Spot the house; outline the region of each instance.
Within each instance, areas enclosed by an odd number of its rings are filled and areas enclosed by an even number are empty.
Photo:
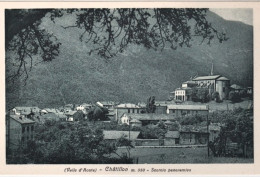
[[[80,105],[76,107],[77,112],[78,111],[81,110],[81,111],[85,110],[85,107],[82,105]]]
[[[12,110],[13,113],[11,114],[19,115],[23,115],[27,117],[29,114],[34,113],[39,113],[40,111],[41,110],[37,107],[14,107]]]
[[[253,93],[253,87],[247,87],[247,93],[248,95],[252,95]]]
[[[182,88],[192,88],[198,86],[197,82],[195,81],[187,81],[182,83]]]
[[[75,121],[80,121],[85,120],[85,116],[83,112],[84,111],[67,111],[64,113],[67,117],[67,118],[66,120],[70,122]]]
[[[85,115],[86,113],[87,115],[87,112],[91,109],[92,105],[90,104],[84,103],[76,107],[76,110],[79,111],[83,111]]]
[[[39,111],[41,112],[39,113],[44,114],[49,113],[62,114],[62,113],[59,109],[51,108],[45,108]]]
[[[111,101],[98,101],[96,104],[101,107],[104,107],[108,109],[113,109],[115,105],[115,102]]]
[[[140,127],[142,126],[142,122],[136,119],[131,118],[127,113],[126,113],[122,115],[120,119],[121,124],[125,124],[133,126]]]
[[[199,85],[194,81],[187,81],[183,83],[182,82],[182,87],[175,89],[175,91],[170,93],[174,94],[171,96],[175,99],[174,100],[184,101],[191,100],[191,94],[192,88],[196,87]]]
[[[209,133],[205,132],[195,131],[180,131],[180,144],[185,145],[194,145],[203,144],[207,144],[208,140]]]
[[[177,100],[182,101],[186,101],[191,99],[191,94],[188,93],[191,92],[192,88],[188,87],[185,88],[179,88],[175,89],[174,94],[174,99]]]
[[[164,145],[167,146],[171,146],[180,144],[180,132],[178,131],[168,131],[165,135]]]
[[[135,144],[135,141],[138,137],[140,133],[140,131],[125,131],[109,130],[103,130],[104,139],[105,141],[109,141],[111,143],[116,143],[117,140],[121,138],[124,138],[128,140],[132,141],[133,145]]]
[[[39,118],[42,120],[43,120],[44,123],[46,120],[59,121],[60,120],[58,115],[52,112],[47,112],[49,113],[40,116]]]
[[[130,122],[130,124],[133,128],[134,126],[137,127],[141,127],[142,126],[142,122],[136,119],[132,119]]]
[[[167,104],[168,106],[167,102],[156,101],[155,103],[156,109],[155,110],[155,114],[166,114],[167,112]]]
[[[142,122],[142,126],[149,124],[156,124],[160,121],[162,121],[164,122],[168,120],[171,121],[171,120],[173,121],[176,119],[171,115],[167,114],[163,114],[147,113],[142,114],[134,113],[125,113],[121,118],[121,123],[125,123],[130,124],[127,122],[129,122],[133,119],[135,119],[141,122]]]
[[[236,84],[234,84],[230,86],[231,90],[232,90],[236,93],[241,93],[239,92],[245,89],[241,86]]]
[[[74,121],[73,115],[78,111],[66,110],[64,114],[67,116],[67,121],[71,121],[69,122]]]
[[[49,112],[45,114],[41,114],[41,115],[36,117],[35,121],[44,122],[47,120],[60,121],[66,121],[67,117],[66,115],[61,112]]]
[[[131,117],[127,115],[129,114],[126,113],[122,115],[120,119],[120,123],[122,124],[126,124],[129,125],[130,123]]]
[[[135,113],[139,114],[144,113],[146,108],[144,107],[139,106],[135,104],[130,103],[126,103],[124,104],[120,104],[115,107],[115,120],[118,121],[119,121],[119,118],[125,113]]]
[[[108,119],[113,120],[115,120],[115,110],[113,109],[108,109],[108,114],[106,115]]]
[[[203,115],[207,115],[209,111],[209,106],[207,105],[179,105],[175,104],[177,105],[168,105],[167,108],[167,114],[170,114],[175,116],[175,117],[187,115],[197,115],[195,114]]]
[[[22,115],[14,115],[8,114],[6,117],[6,137],[7,149],[11,150],[15,150],[21,147],[22,146],[26,146],[28,141],[33,140],[34,140],[34,127],[35,121],[33,121],[29,119]]]

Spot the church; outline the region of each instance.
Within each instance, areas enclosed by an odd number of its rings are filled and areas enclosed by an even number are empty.
[[[227,99],[228,97],[229,90],[230,84],[230,80],[227,78],[221,75],[214,75],[213,72],[213,63],[212,65],[211,74],[208,76],[198,76],[189,81],[182,83],[182,87],[181,88],[177,88],[174,92],[174,99],[176,100],[185,101],[190,100],[191,92],[193,88],[200,89],[208,89],[210,94],[217,92],[219,93],[220,100]]]

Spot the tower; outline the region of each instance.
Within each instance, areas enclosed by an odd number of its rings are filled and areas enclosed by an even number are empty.
[[[210,75],[214,75],[214,65],[212,60],[212,64],[211,71]]]

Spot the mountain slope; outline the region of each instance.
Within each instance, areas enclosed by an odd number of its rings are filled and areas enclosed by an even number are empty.
[[[7,107],[19,105],[36,105],[43,107],[59,106],[68,103],[75,103],[92,102],[100,100],[109,100],[131,102],[145,101],[149,96],[154,95],[157,100],[167,99],[170,92],[179,87],[181,83],[197,75],[209,75],[212,61],[214,62],[214,74],[221,74],[231,79],[231,82],[240,84],[244,86],[252,85],[253,81],[253,31],[252,26],[237,22],[226,21],[210,11],[207,18],[214,26],[219,27],[227,33],[229,40],[221,44],[216,40],[212,41],[211,45],[206,44],[197,39],[193,40],[191,48],[179,48],[175,50],[166,49],[162,51],[147,50],[139,46],[129,46],[126,52],[115,57],[108,61],[94,55],[89,56],[87,52],[89,45],[79,41],[79,37],[82,32],[78,29],[63,29],[60,25],[65,22],[69,25],[73,18],[62,18],[54,24],[47,18],[43,19],[42,26],[55,34],[62,44],[59,57],[53,61],[37,65],[32,70],[25,86],[21,83],[14,86],[7,84]]]

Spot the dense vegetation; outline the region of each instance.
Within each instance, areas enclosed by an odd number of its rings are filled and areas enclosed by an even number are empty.
[[[120,146],[124,146],[128,147],[128,150],[133,147],[130,141],[122,137],[114,143],[108,142],[104,140],[102,130],[140,131],[139,139],[163,139],[167,131],[169,130],[173,131],[180,130],[181,126],[185,126],[194,128],[201,127],[206,127],[207,123],[207,116],[198,116],[185,116],[177,118],[175,122],[170,125],[160,122],[140,127],[134,127],[124,124],[119,124],[114,121],[109,122],[95,121],[66,122],[47,121],[43,124],[36,124],[35,131],[35,141],[29,142],[28,146],[21,147],[16,151],[11,153],[7,152],[7,163],[11,164],[16,163],[20,164],[24,163],[47,164],[81,164],[114,163],[132,163],[132,159],[130,159],[126,156],[120,156],[117,152],[117,148]],[[234,152],[229,152],[228,147],[230,142],[233,142],[237,144],[237,151],[235,155],[246,157],[248,156],[246,152],[250,152],[253,153],[253,125],[252,112],[240,108],[235,110],[225,111],[217,111],[209,115],[209,123],[218,123],[222,126],[219,136],[214,142],[210,142],[210,148],[214,156],[234,156]]]
[[[107,163],[105,164],[114,163],[132,163],[132,160],[125,156],[121,156],[115,153],[118,146],[128,145],[128,140],[124,140],[120,139],[117,143],[112,143],[106,142],[103,138],[103,133],[101,129],[97,126],[91,126],[86,122],[75,123],[61,122],[51,121],[47,121],[43,124],[37,124],[35,128],[35,141],[30,141],[27,146],[20,147],[15,151],[11,153],[12,154],[7,153],[7,163],[10,164],[16,163],[19,164],[27,163],[42,164],[92,164]],[[111,157],[112,154],[117,156]]]

